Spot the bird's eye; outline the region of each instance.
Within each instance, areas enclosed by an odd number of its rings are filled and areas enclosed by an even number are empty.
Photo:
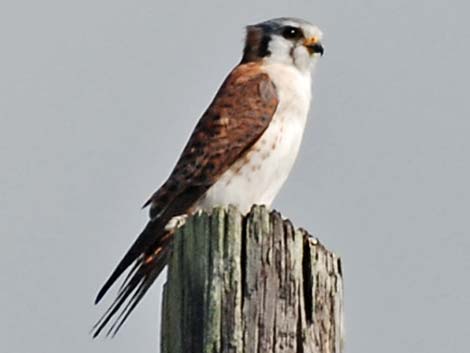
[[[302,31],[298,28],[290,26],[285,26],[287,27],[284,27],[282,32],[282,36],[287,39],[299,39],[303,37],[303,35]]]

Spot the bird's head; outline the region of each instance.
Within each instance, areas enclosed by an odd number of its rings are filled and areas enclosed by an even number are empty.
[[[321,43],[322,33],[319,28],[303,20],[294,18],[277,18],[253,25],[247,26],[247,31],[244,52],[242,62],[259,61],[281,63],[293,65],[302,71],[309,71],[318,57],[322,56],[324,51]]]

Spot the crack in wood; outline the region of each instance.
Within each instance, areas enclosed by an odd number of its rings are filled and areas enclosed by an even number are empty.
[[[343,344],[342,265],[339,258],[330,252],[319,242],[303,230],[295,230],[291,223],[276,212],[270,212],[264,207],[255,206],[248,215],[242,217],[235,208],[215,209],[210,214],[200,213],[188,219],[186,223],[175,235],[174,250],[169,263],[168,278],[164,288],[162,318],[162,353],[202,352],[207,353],[341,353]]]

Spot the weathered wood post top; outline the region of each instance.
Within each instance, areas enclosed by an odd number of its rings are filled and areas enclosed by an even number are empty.
[[[200,213],[192,217],[177,232],[168,271],[168,277],[164,292],[162,326],[162,353],[229,353],[282,353],[337,353],[342,351],[343,317],[342,276],[340,259],[303,230],[296,230],[288,220],[283,220],[280,214],[257,206],[244,218],[235,208],[214,209],[211,214]]]

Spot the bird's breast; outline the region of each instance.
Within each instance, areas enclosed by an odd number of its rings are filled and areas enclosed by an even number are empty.
[[[262,204],[270,206],[289,174],[297,156],[302,138],[310,104],[310,76],[305,76],[301,74],[294,68],[277,67],[273,65],[265,68],[276,88],[279,99],[278,106],[267,129],[247,153],[233,164],[206,193],[196,206],[197,209],[210,209],[216,206],[224,206],[232,204],[238,207],[242,213],[248,212],[253,204]]]

